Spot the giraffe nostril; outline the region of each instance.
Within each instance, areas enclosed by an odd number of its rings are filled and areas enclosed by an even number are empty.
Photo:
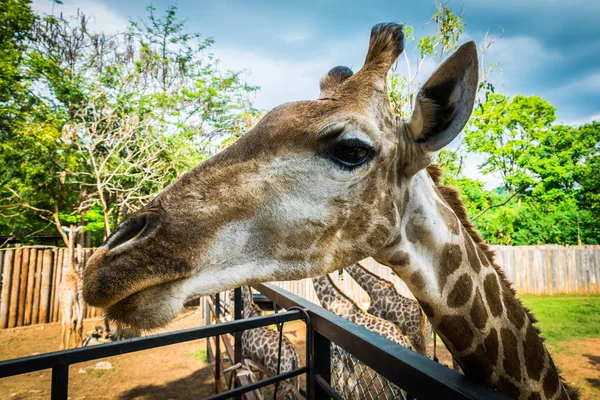
[[[149,213],[145,214],[135,214],[122,223],[112,235],[108,239],[105,244],[110,250],[127,242],[140,240],[152,234],[159,227],[159,216],[153,213]]]

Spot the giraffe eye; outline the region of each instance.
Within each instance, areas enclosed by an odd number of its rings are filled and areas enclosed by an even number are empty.
[[[341,140],[334,148],[332,154],[333,160],[341,166],[347,169],[353,169],[363,164],[372,158],[373,152],[372,147],[360,140],[353,138],[354,139]]]

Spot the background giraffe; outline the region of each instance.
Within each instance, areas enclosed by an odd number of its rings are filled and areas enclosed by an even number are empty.
[[[344,268],[348,273],[367,293],[371,299],[367,313],[392,322],[398,326],[403,333],[407,336],[415,350],[421,354],[427,356],[427,339],[431,336],[432,330],[431,326],[422,315],[421,309],[417,301],[402,295],[397,291],[393,283],[381,278],[365,268],[360,263],[356,263]]]
[[[85,313],[85,306],[81,291],[81,280],[79,272],[75,266],[79,262],[75,259],[74,242],[74,235],[82,228],[71,225],[68,230],[64,228],[68,234],[67,261],[67,269],[61,279],[58,289],[59,306],[61,314],[61,339],[60,350],[69,349],[71,346],[71,337],[74,336],[75,340],[75,347],[80,347],[83,343],[83,317]]]
[[[332,368],[342,368],[342,373],[335,375],[332,371],[333,388],[348,399],[380,398],[404,398],[403,392],[399,388],[356,359],[338,346],[332,343],[331,355],[332,361]],[[322,306],[326,309],[352,322],[364,327],[405,347],[411,348],[409,339],[405,336],[396,325],[386,320],[369,314],[363,310],[351,299],[342,292],[327,274],[313,279],[313,286]]]
[[[255,329],[245,330],[242,335],[242,356],[250,360],[269,371],[273,375],[277,375],[277,366],[279,355],[279,332],[267,327],[260,327]],[[299,358],[295,348],[291,341],[284,334],[282,337],[281,354],[280,373],[290,372],[298,368],[299,364]],[[251,290],[248,286],[242,286],[243,314],[243,318],[248,318],[262,315],[262,310],[253,302]],[[298,388],[298,378],[294,377],[287,380],[293,387]],[[294,394],[287,392],[283,399],[291,399],[295,398]],[[279,394],[283,393],[284,389],[280,385]],[[233,291],[231,291],[229,296],[233,296]]]

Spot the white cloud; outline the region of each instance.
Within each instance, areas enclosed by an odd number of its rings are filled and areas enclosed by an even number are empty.
[[[500,64],[499,69],[494,72],[491,77],[492,81],[503,86],[508,83],[510,87],[506,88],[511,96],[513,91],[519,87],[522,81],[533,74],[538,70],[544,68],[551,68],[551,64],[555,63],[561,60],[561,54],[543,47],[541,43],[535,38],[530,36],[518,36],[506,37],[506,36],[497,40],[487,51],[485,61],[488,66],[490,62]],[[504,77],[504,79],[499,78],[501,73]]]
[[[600,71],[597,71],[582,78],[577,80],[572,81],[556,89],[557,94],[558,93],[589,92],[596,92],[600,91]]]
[[[464,175],[469,178],[478,180],[484,182],[484,187],[488,190],[494,189],[502,184],[502,180],[500,174],[496,173],[484,175],[479,171],[478,166],[482,164],[485,160],[486,156],[481,154],[469,154],[464,161],[463,170]]]
[[[273,55],[264,55],[245,49],[233,47],[222,47],[217,44],[213,49],[222,67],[234,70],[248,70],[247,83],[260,86],[260,91],[256,94],[255,105],[259,108],[267,110],[285,102],[301,100],[314,99],[318,96],[320,78],[335,65],[348,65],[352,67],[359,59],[362,63],[363,54],[366,50],[366,44],[362,41],[350,40],[329,45],[323,52],[323,56],[313,58],[303,61],[291,60]]]
[[[285,42],[291,43],[292,42],[297,42],[306,40],[309,36],[308,33],[304,32],[290,32],[279,35],[279,39]]]
[[[596,121],[600,121],[600,113],[596,113],[582,118],[568,119],[562,123],[567,124],[565,125],[577,126],[589,123]]]
[[[90,18],[88,27],[92,30],[98,32],[103,32],[109,34],[113,34],[126,29],[128,25],[128,20],[101,2],[90,0],[76,1],[64,1],[64,4],[57,4],[52,1],[44,0],[34,0],[32,3],[32,9],[40,13],[51,14],[56,16],[61,13],[66,18],[76,16],[79,10]]]

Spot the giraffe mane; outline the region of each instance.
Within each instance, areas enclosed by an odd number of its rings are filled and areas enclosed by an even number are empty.
[[[461,224],[474,242],[481,249],[504,283],[524,310],[532,325],[542,341],[546,340],[541,335],[541,330],[535,325],[538,321],[529,309],[523,305],[522,301],[516,295],[516,291],[500,265],[495,260],[495,253],[475,229],[469,217],[464,203],[460,197],[459,191],[453,187],[440,184],[443,172],[440,166],[436,164],[431,164],[426,170],[444,199],[457,216]],[[573,387],[566,383],[559,370],[560,378],[571,399],[576,400],[580,398],[580,393],[578,388]]]

